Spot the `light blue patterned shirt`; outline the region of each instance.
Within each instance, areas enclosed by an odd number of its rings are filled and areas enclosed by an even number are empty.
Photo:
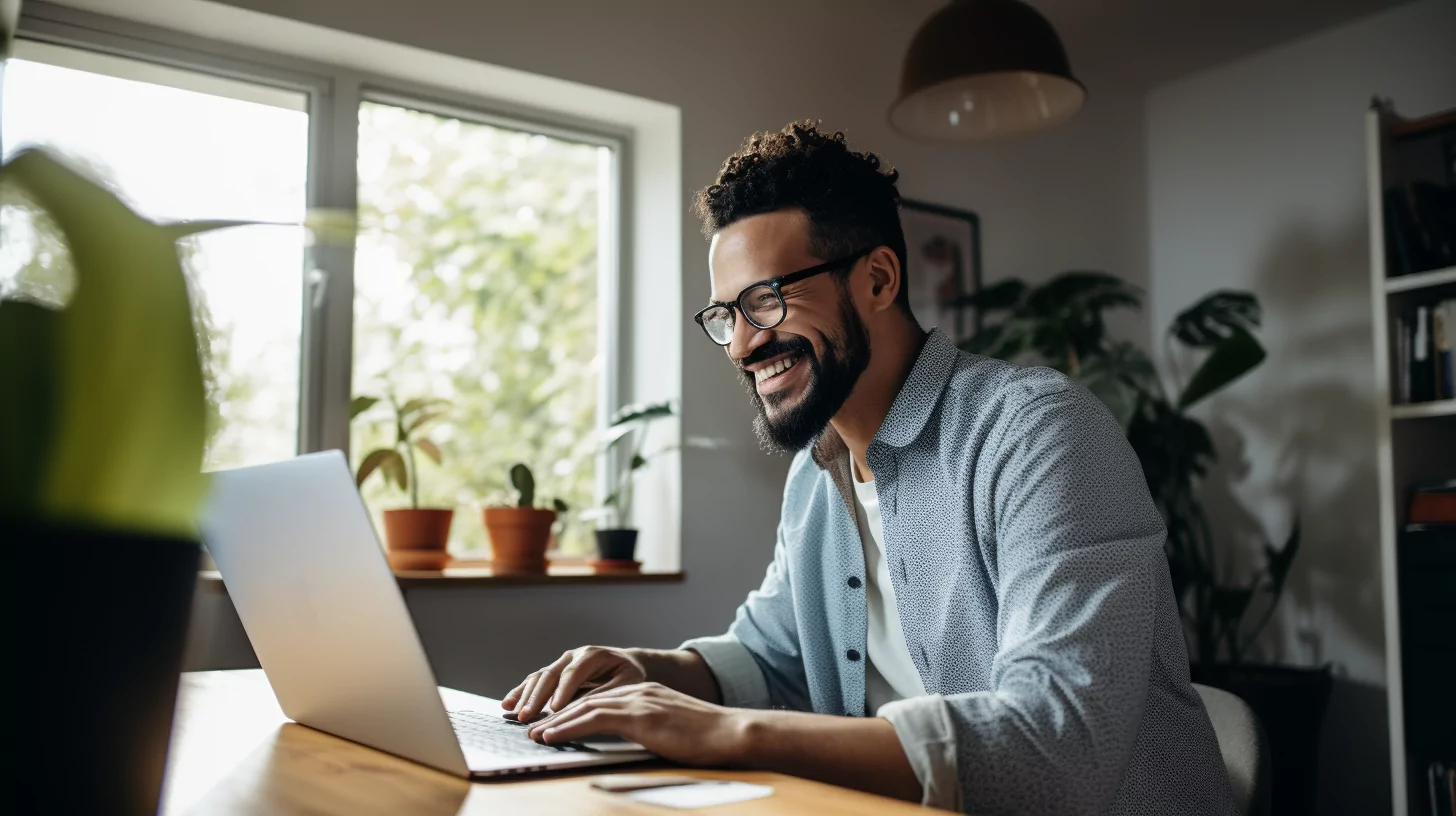
[[[1189,680],[1187,656],[1163,550],[1165,531],[1138,464],[1118,425],[1097,399],[1057,371],[1024,368],[959,352],[940,331],[932,331],[866,455],[877,488],[890,571],[905,642],[929,696],[891,702],[876,713],[892,722],[923,789],[924,804],[980,814],[1233,814],[1230,788],[1210,721]],[[866,619],[864,555],[854,514],[848,452],[831,428],[811,450],[795,457],[786,485],[775,553],[761,587],[747,597],[726,635],[689,641],[715,674],[726,705],[866,716]]]

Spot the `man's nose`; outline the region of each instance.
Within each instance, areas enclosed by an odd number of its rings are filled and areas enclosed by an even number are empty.
[[[729,344],[726,348],[730,358],[736,362],[740,362],[745,359],[759,347],[768,341],[771,335],[771,331],[758,329],[740,315],[735,322],[733,332]]]

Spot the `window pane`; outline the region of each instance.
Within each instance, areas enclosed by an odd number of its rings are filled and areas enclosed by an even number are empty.
[[[536,472],[538,506],[560,496],[578,512],[594,502],[593,440],[602,365],[597,346],[599,204],[603,172],[612,158],[607,148],[370,102],[360,110],[359,177],[360,235],[356,260],[354,389],[357,394],[450,400],[448,414],[426,434],[444,453],[440,467],[420,457],[420,505],[458,508],[451,547],[460,554],[483,554],[486,539],[477,507],[506,498],[510,464],[521,460]],[[395,442],[387,410],[383,404],[357,419],[351,430],[355,462],[375,447]],[[407,506],[410,499],[375,478],[365,485],[364,494],[374,509]],[[574,523],[560,539],[562,550],[586,552],[589,533]]]
[[[50,146],[108,185],[144,216],[161,221],[219,218],[299,223],[305,215],[308,124],[305,95],[119,58],[24,42],[4,72],[3,143],[8,153],[32,144]],[[193,294],[194,314],[204,350],[213,419],[206,460],[208,470],[289,458],[296,453],[298,413],[304,233],[300,227],[256,226],[203,235],[182,244]]]

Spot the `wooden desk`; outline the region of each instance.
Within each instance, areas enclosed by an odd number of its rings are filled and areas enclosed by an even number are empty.
[[[290,722],[284,717],[262,671],[190,672],[182,677],[161,811],[166,816],[185,814],[412,814],[418,816],[452,816],[456,814],[566,814],[626,816],[636,814],[661,816],[674,812],[591,789],[586,779],[612,770],[599,768],[577,774],[525,781],[472,783]],[[774,773],[627,767],[617,772],[687,774],[706,779],[732,779],[774,786],[773,797],[711,808],[703,812],[728,816],[772,816],[778,814],[924,814],[921,808],[902,802]]]

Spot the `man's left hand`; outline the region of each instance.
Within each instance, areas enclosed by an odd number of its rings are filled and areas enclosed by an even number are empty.
[[[706,766],[738,764],[742,761],[746,739],[747,712],[708,703],[657,683],[647,682],[613,689],[578,699],[559,711],[530,725],[529,734],[536,741],[551,745],[575,741],[594,735],[613,734],[637,743],[668,760],[688,765]]]

